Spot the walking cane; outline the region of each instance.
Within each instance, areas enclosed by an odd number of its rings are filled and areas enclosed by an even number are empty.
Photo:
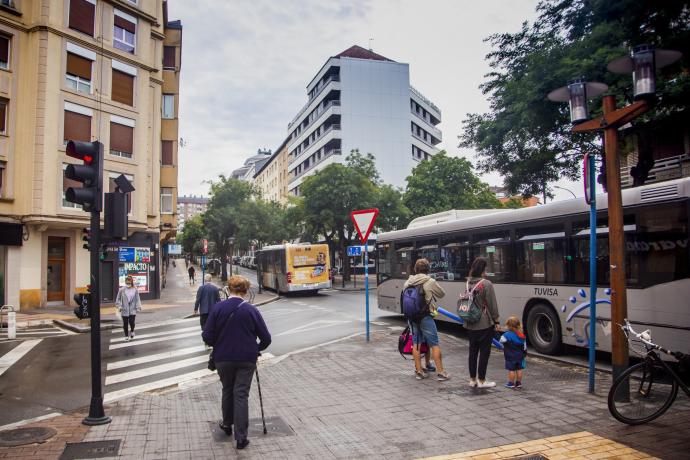
[[[260,382],[258,368],[258,364],[257,362],[256,373],[256,377],[258,390],[259,394],[261,413],[262,420],[263,426],[263,432],[265,436],[267,434],[267,430],[265,420],[264,412]]]

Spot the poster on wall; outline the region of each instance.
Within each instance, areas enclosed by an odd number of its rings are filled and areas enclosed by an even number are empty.
[[[149,276],[151,257],[151,253],[149,248],[141,247],[121,247],[119,250],[119,287],[125,286],[125,280],[126,276],[133,276],[134,284],[141,293],[149,293]]]

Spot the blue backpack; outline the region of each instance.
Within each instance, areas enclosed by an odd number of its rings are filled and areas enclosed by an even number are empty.
[[[414,323],[419,323],[423,318],[429,314],[430,310],[425,298],[425,295],[422,284],[414,286],[410,286],[403,290],[401,297],[402,314],[409,320]]]

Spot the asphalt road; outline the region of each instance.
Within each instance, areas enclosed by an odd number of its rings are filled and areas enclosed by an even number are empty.
[[[49,337],[34,342],[22,341],[0,344],[0,427],[26,419],[78,409],[88,405],[91,391],[89,333]],[[121,329],[102,331],[102,374],[104,378],[104,395],[106,402],[196,379],[211,374],[206,368],[208,352],[201,341],[198,318],[181,318],[138,325],[136,340],[125,343]],[[330,290],[309,296],[289,295],[259,308],[273,336],[273,343],[266,352],[266,357],[275,357],[360,332],[365,330],[364,293]],[[376,309],[376,290],[371,291],[371,314],[372,328],[376,328],[401,325],[399,317]],[[21,357],[12,363],[12,355]]]

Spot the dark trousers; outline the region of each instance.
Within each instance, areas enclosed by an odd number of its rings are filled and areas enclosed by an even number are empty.
[[[480,330],[468,330],[469,346],[469,368],[470,376],[473,380],[478,377],[479,380],[485,380],[487,367],[490,354],[494,330],[494,326]]]
[[[243,441],[247,439],[249,414],[248,401],[253,375],[256,368],[256,363],[248,362],[226,362],[216,362],[217,369],[222,385],[222,406],[223,420],[224,424],[229,426],[234,425],[234,433],[236,441]]]
[[[125,336],[129,336],[128,326],[129,328],[133,332],[134,332],[135,324],[135,319],[136,315],[132,315],[128,316],[122,316],[123,326]]]
[[[208,318],[209,314],[200,314],[200,322],[202,331]]]

